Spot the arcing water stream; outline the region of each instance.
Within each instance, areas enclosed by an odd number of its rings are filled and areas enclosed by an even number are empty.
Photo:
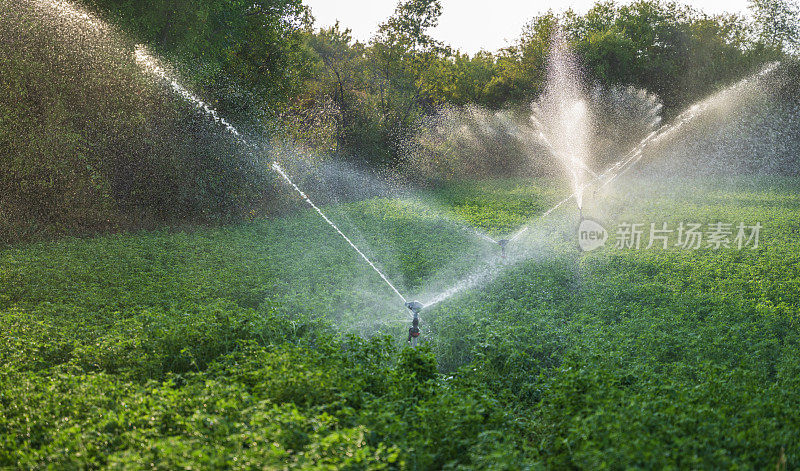
[[[139,45],[135,48],[134,55],[136,62],[143,68],[167,84],[179,95],[186,100],[193,103],[207,115],[211,117],[216,123],[220,124],[242,144],[251,148],[255,148],[251,143],[247,141],[235,127],[223,118],[218,115],[217,111],[183,87],[176,79],[170,76],[154,57],[149,54],[143,46]],[[284,179],[300,196],[306,203],[320,215],[323,220],[335,230],[380,277],[406,304],[407,300],[385,275],[341,230],[291,179],[277,161],[272,161],[270,167]]]
[[[649,135],[633,149],[619,162],[600,176],[609,175],[596,189],[603,188],[625,173],[642,159],[645,148],[673,134],[714,105],[724,104],[735,95],[742,92],[750,85],[774,71],[778,65],[775,61],[767,64],[758,72],[741,80],[726,88],[695,104],[684,111],[670,124],[666,124]]]
[[[577,153],[569,149],[575,140],[564,130],[559,134],[565,137],[561,146],[553,146],[543,133],[544,142],[553,152],[557,158],[562,159],[572,174],[574,192],[534,219],[538,220],[548,216],[574,198],[581,208],[584,192],[592,185],[599,181],[598,189],[609,184],[622,174],[626,172],[642,158],[644,150],[651,144],[671,135],[715,104],[740,91],[754,80],[771,72],[778,64],[770,63],[754,76],[746,78],[727,88],[692,106],[678,116],[672,123],[663,125],[658,129],[653,131],[621,159],[599,174],[591,171],[583,158],[576,157]],[[135,57],[138,63],[165,82],[180,96],[191,102],[221,125],[242,143],[251,146],[242,136],[240,132],[213,109],[186,89],[176,80],[168,75],[155,59],[141,46],[136,48]],[[408,300],[383,273],[313,202],[290,178],[276,161],[272,161],[271,166],[301,197],[310,206],[357,252],[405,304]],[[441,292],[424,304],[424,309],[437,304],[463,291],[490,281],[500,274],[508,264],[491,263],[489,266],[469,275],[452,287]],[[519,229],[508,241],[513,241],[525,233],[534,220]],[[568,101],[559,97],[556,110],[570,109],[563,104]],[[493,243],[501,242],[476,231],[477,235]],[[586,119],[585,113],[581,113],[577,118]],[[585,147],[585,141],[579,140],[581,148]],[[566,120],[559,111],[556,116]],[[526,259],[522,256],[514,261],[520,261]],[[561,70],[562,74],[572,69]],[[539,116],[544,115],[539,107]],[[574,157],[564,158],[568,155]]]
[[[577,186],[574,192],[554,205],[549,209],[528,222],[522,229],[529,227],[536,221],[548,216],[574,198],[579,201],[585,191],[595,183],[600,182],[596,189],[604,187],[629,170],[633,166],[642,159],[644,151],[648,146],[665,138],[675,133],[683,127],[716,106],[724,105],[730,99],[740,93],[744,92],[748,86],[775,70],[778,64],[773,62],[765,65],[759,72],[747,77],[693,105],[680,114],[672,123],[663,125],[648,135],[621,159],[599,174]],[[447,299],[465,290],[470,289],[490,281],[500,275],[507,265],[501,265],[494,263],[487,263],[484,267],[467,276],[452,287],[441,292],[424,304],[425,308],[430,307]],[[523,256],[517,257],[514,261],[523,261],[529,257]]]
[[[579,209],[583,204],[583,188],[585,179],[591,172],[587,163],[591,154],[592,119],[580,78],[580,73],[576,58],[571,52],[559,29],[555,30],[551,42],[547,65],[547,72],[544,92],[532,106],[532,120],[542,142],[563,165],[569,173]]]
[[[402,299],[404,303],[409,302],[397,289],[391,282],[357,246],[343,233],[335,223],[331,221],[295,183],[289,178],[285,172],[277,162],[273,162],[272,167],[288,184],[292,186],[305,202],[313,208],[339,235],[356,251],[396,294]]]
[[[620,160],[598,175],[588,165],[592,145],[588,141],[592,125],[585,94],[578,79],[579,75],[573,61],[563,43],[556,38],[551,53],[551,63],[548,73],[547,89],[534,108],[533,119],[541,141],[567,168],[572,180],[574,192],[525,225],[508,239],[504,239],[505,243],[515,240],[525,233],[534,221],[546,217],[575,197],[579,209],[583,204],[584,192],[598,181],[597,189],[607,186],[641,160],[647,147],[668,137],[713,107],[727,103],[754,81],[774,70],[778,64],[769,64],[758,73],[742,80],[687,109],[671,123],[651,132]],[[244,145],[252,149],[258,149],[246,140],[236,128],[223,118],[212,108],[189,91],[170,75],[144,47],[136,46],[134,53],[135,61],[145,70],[170,86],[174,92],[195,105]],[[447,299],[460,292],[494,279],[510,264],[494,261],[465,278],[454,286],[435,295],[423,307],[429,307]],[[403,302],[408,301],[376,265],[351,241],[289,177],[277,161],[273,161],[270,166],[277,173],[358,253]],[[49,14],[56,14],[75,22],[80,22],[83,28],[98,31],[107,29],[107,25],[100,20],[80,10],[63,0],[38,0],[35,4],[47,9]],[[646,118],[660,110],[660,105],[652,103],[651,110],[644,113]],[[512,262],[521,261],[529,258],[527,254],[517,254]],[[477,232],[480,237],[495,243],[502,242]],[[657,125],[659,120],[650,120],[651,127]]]

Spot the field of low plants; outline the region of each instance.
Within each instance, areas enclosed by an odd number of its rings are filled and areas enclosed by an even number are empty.
[[[751,178],[621,181],[624,192],[602,195],[585,209],[613,235],[603,249],[581,254],[577,249],[575,208],[568,205],[541,221],[535,218],[569,191],[562,187],[518,180],[453,183],[414,197],[378,198],[323,208],[409,297],[435,295],[432,286],[450,286],[500,250],[474,234],[474,228],[501,238],[531,219],[533,229],[518,243],[528,248],[524,260],[510,257],[501,273],[422,312],[424,345],[415,351],[403,345],[410,318],[401,301],[331,229],[298,201],[295,214],[233,226],[182,231],[165,230],[2,247],[0,256],[0,469],[531,469],[549,468],[790,469],[800,462],[800,200],[798,179]],[[620,223],[667,224],[673,228],[682,223],[762,223],[758,248],[615,248],[613,234]]]

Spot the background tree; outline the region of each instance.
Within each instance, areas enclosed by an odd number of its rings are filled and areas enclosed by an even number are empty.
[[[800,10],[796,2],[789,0],[749,0],[749,7],[753,15],[759,40],[769,47],[778,51],[795,50],[800,42]]]
[[[137,42],[146,44],[178,66],[183,76],[191,81],[194,87],[203,91],[223,113],[241,124],[275,116],[290,100],[301,92],[305,81],[309,78],[310,58],[303,44],[303,32],[311,20],[307,8],[302,5],[301,0],[204,0],[200,1],[142,0],[127,0],[123,2],[104,0],[86,0],[92,9],[100,12],[112,23],[117,25]]]
[[[394,13],[384,24],[380,25],[377,34],[372,40],[367,54],[370,83],[378,97],[380,119],[383,123],[382,136],[388,146],[386,150],[389,161],[397,161],[400,155],[397,145],[411,128],[415,117],[432,104],[431,88],[421,77],[442,57],[448,55],[449,51],[427,33],[429,29],[436,26],[442,10],[440,0],[409,0],[399,3]]]
[[[104,40],[80,38],[84,31],[64,30],[30,0],[3,3],[4,42],[0,43],[0,72],[4,78],[0,94],[0,179],[4,189],[0,206],[7,233],[57,233],[163,223],[181,219],[199,222],[222,221],[271,208],[263,175],[259,175],[250,158],[188,106],[144,77],[131,60],[132,45],[144,43],[173,66],[192,90],[248,134],[266,144],[290,143],[292,149],[308,149],[307,156],[331,156],[377,167],[399,167],[406,162],[409,140],[446,110],[452,116],[469,116],[475,109],[489,118],[497,111],[523,118],[543,88],[551,34],[558,23],[579,57],[586,79],[593,86],[633,86],[659,95],[667,119],[693,101],[757,69],[762,62],[792,58],[800,38],[797,5],[787,0],[752,0],[753,22],[736,15],[710,15],[672,2],[642,0],[626,5],[600,1],[585,14],[549,12],[531,19],[514,44],[499,51],[464,54],[437,41],[429,34],[443,12],[440,0],[402,0],[368,43],[354,41],[349,30],[341,25],[315,30],[310,12],[299,0],[124,0],[76,0],[113,27],[118,51],[111,53]],[[103,53],[97,58],[85,50],[93,47]]]

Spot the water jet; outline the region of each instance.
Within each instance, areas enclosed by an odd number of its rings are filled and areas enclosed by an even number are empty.
[[[136,62],[142,69],[169,86],[172,90],[207,116],[213,119],[215,123],[222,126],[234,139],[251,153],[260,153],[261,149],[242,135],[236,127],[219,115],[217,111],[186,88],[175,78],[171,76],[159,60],[149,54],[147,48],[138,44],[133,51],[133,55]],[[277,160],[271,160],[270,168],[280,176],[344,241],[372,268],[393,292],[405,302],[408,302],[403,295],[388,278],[372,261],[308,196],[288,175]]]
[[[582,211],[582,195],[588,190],[595,194],[627,172],[643,158],[645,149],[679,132],[683,127],[712,109],[721,107],[730,97],[742,92],[750,85],[773,72],[779,66],[777,61],[765,65],[757,72],[690,106],[669,123],[662,124],[656,129],[652,130],[618,160],[594,176],[590,176],[580,183],[573,180],[573,192],[528,222],[528,226],[510,240],[512,241],[528,228],[535,220],[542,220],[574,199],[578,203],[579,215],[582,222],[591,220],[584,217]],[[483,284],[497,277],[503,271],[499,269],[488,269],[484,267],[468,275],[453,286],[434,296],[427,306],[442,302],[463,291]],[[555,134],[553,124],[558,124],[558,119],[551,121],[544,103],[535,103],[533,107],[532,121],[540,132],[540,140],[548,150],[561,160],[562,156],[570,153],[556,153],[556,147],[547,135],[563,136],[565,134]],[[656,114],[661,108],[661,104],[654,104],[648,116]],[[654,118],[647,122],[652,126],[660,124],[660,120]],[[575,177],[584,168],[573,161],[579,172],[571,172]],[[559,111],[558,102],[552,109]],[[569,145],[569,140],[565,140],[565,144]]]

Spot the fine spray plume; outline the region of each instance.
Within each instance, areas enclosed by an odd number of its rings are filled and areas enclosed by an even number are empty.
[[[531,121],[539,142],[554,159],[560,162],[571,184],[580,222],[584,219],[584,208],[587,202],[586,190],[600,176],[595,168],[622,154],[650,133],[660,122],[661,104],[654,95],[631,87],[603,87],[599,85],[591,86],[585,83],[579,62],[560,31],[557,27],[552,36],[547,65],[547,79],[543,93],[532,105]]]
[[[759,72],[738,81],[690,107],[664,128],[629,161],[628,168],[643,161],[639,172],[642,176],[659,181],[668,178],[690,178],[717,176],[792,174],[797,167],[799,152],[796,136],[800,134],[800,106],[795,99],[782,100],[779,92],[786,82],[786,70],[777,63],[767,63]],[[612,178],[602,186],[610,186]],[[618,178],[627,171],[623,170]]]
[[[457,181],[465,179],[502,178],[558,175],[560,169],[548,158],[540,158],[542,146],[534,136],[534,130],[526,112],[522,110],[491,110],[475,105],[456,106],[449,105],[438,107],[435,113],[422,119],[412,136],[402,142],[407,164],[406,172],[414,178],[425,181]]]
[[[136,62],[153,76],[170,87],[175,93],[188,102],[192,103],[199,111],[207,116],[220,126],[241,145],[257,158],[263,151],[244,137],[242,133],[207,103],[192,93],[167,71],[160,61],[150,54],[144,46],[136,46],[134,53]],[[332,221],[328,216],[299,186],[288,174],[281,164],[276,160],[271,160],[266,163],[307,205],[311,207],[322,220],[368,265],[403,303],[407,302],[406,298],[384,273],[337,224]],[[256,159],[253,164],[261,164]]]
[[[566,45],[560,35],[556,35],[553,46],[555,53],[550,56],[548,79],[545,95],[533,105],[532,122],[541,145],[563,164],[571,180],[573,192],[524,225],[524,229],[537,228],[534,234],[527,237],[528,247],[514,256],[507,265],[499,265],[486,260],[456,283],[431,295],[424,306],[429,308],[465,291],[489,283],[517,263],[531,259],[541,253],[535,249],[546,237],[544,220],[555,215],[558,210],[574,199],[579,210],[582,219],[586,192],[593,189],[594,198],[600,197],[599,191],[630,170],[642,159],[645,150],[660,144],[665,146],[679,136],[693,121],[726,104],[775,71],[776,63],[768,63],[759,71],[690,106],[667,124],[662,124],[659,114],[662,106],[656,97],[644,91],[631,88],[602,90],[589,94],[587,101],[591,106],[575,105],[586,98],[579,83],[579,75],[568,56]],[[592,125],[592,109],[604,111],[613,118],[599,128]],[[588,164],[591,148],[604,171],[594,171]],[[620,147],[629,143],[631,136],[638,136],[629,149],[620,151]],[[795,109],[788,116],[797,116],[799,110]],[[555,87],[552,83],[560,83],[563,87]],[[658,149],[660,154],[665,154],[664,149]]]
[[[590,168],[590,140],[593,124],[588,108],[587,99],[581,82],[580,71],[576,58],[569,50],[568,46],[559,29],[553,32],[548,59],[545,87],[541,96],[532,106],[532,122],[539,132],[538,136],[554,158],[561,162],[570,180],[578,210],[583,207],[583,189],[587,176],[593,173]]]

